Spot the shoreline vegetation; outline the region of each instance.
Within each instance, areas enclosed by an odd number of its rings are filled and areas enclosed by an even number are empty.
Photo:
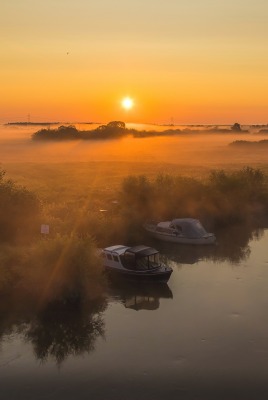
[[[66,125],[70,125],[70,123],[68,122],[64,122],[56,121],[58,122],[52,121],[48,121],[50,122],[9,122],[4,125],[9,126],[46,126],[63,124]],[[76,122],[78,123],[77,124],[90,125],[97,124],[101,124],[98,122]],[[75,124],[76,124],[76,123],[72,123]]]
[[[240,170],[232,171],[216,170],[209,173],[205,179],[201,179],[178,175],[160,174],[150,179],[145,175],[130,175],[123,179],[118,189],[111,193],[101,191],[70,198],[65,190],[64,198],[55,197],[39,198],[38,195],[6,178],[4,170],[0,175],[0,232],[1,236],[0,253],[0,293],[19,296],[33,303],[38,308],[42,309],[52,302],[79,295],[86,299],[95,299],[105,295],[107,283],[103,274],[101,262],[97,254],[97,249],[114,243],[137,244],[144,240],[148,240],[142,226],[146,220],[169,220],[175,217],[197,217],[207,229],[215,232],[225,227],[232,228],[240,224],[246,227],[252,226],[258,228],[268,215],[268,176],[258,169],[246,167]],[[43,222],[50,226],[50,236],[40,237],[40,226]],[[244,255],[239,244],[234,251],[232,261]],[[248,232],[245,239],[245,246],[252,233],[252,228],[243,229]],[[219,246],[219,252],[225,250]],[[212,249],[211,257],[215,256]]]
[[[107,124],[98,126],[96,129],[88,130],[79,130],[73,125],[62,125],[56,128],[50,129],[51,128],[46,129],[44,128],[36,132],[32,136],[32,140],[37,141],[53,141],[76,140],[93,140],[116,139],[128,136],[135,138],[140,138],[162,136],[169,136],[183,134],[205,134],[232,134],[236,133],[241,134],[249,133],[249,131],[241,128],[240,124],[236,123],[228,128],[221,128],[217,126],[203,126],[203,130],[200,125],[195,127],[199,129],[194,129],[194,126],[188,126],[183,129],[175,128],[171,126],[167,129],[162,131],[152,130],[149,131],[145,130],[139,130],[131,128],[127,128],[125,123],[121,121],[112,121]]]
[[[229,146],[236,147],[243,147],[241,148],[249,147],[260,148],[264,148],[266,151],[268,144],[268,140],[266,139],[258,141],[254,141],[238,140],[230,143]],[[267,132],[268,134],[268,129]]]

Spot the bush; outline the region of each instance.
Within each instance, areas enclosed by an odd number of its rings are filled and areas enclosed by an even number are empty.
[[[39,299],[41,305],[59,298],[67,298],[71,296],[82,295],[88,298],[95,298],[103,294],[103,290],[104,280],[101,260],[97,253],[95,244],[91,237],[79,238],[75,235],[69,236],[61,236],[59,235],[54,238],[37,241],[32,247],[28,249],[28,253],[24,267],[21,270],[20,285],[31,291],[33,297]]]
[[[76,128],[75,126],[71,125],[67,126],[61,126],[55,129],[42,129],[36,132],[32,135],[32,139],[35,140],[72,140],[79,139],[79,132]]]
[[[238,221],[247,221],[267,212],[268,197],[268,193],[266,185],[266,176],[258,169],[254,169],[249,167],[245,167],[239,171],[227,173],[224,171],[212,171],[207,182],[202,182],[192,178],[178,177],[167,175],[159,175],[155,180],[150,182],[145,176],[135,177],[131,176],[125,179],[122,184],[121,201],[123,208],[122,213],[129,222],[129,229],[136,229],[137,225],[141,225],[146,219],[162,220],[171,219],[178,217],[192,217],[197,218],[211,227]]]
[[[5,172],[0,170],[0,242],[7,241],[9,242],[21,240],[23,241],[28,240],[39,231],[41,205],[36,195],[22,186],[16,185],[13,181],[5,179]]]

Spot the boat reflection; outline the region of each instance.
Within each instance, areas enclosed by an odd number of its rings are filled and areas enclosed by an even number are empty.
[[[137,282],[122,280],[117,280],[115,283],[114,279],[110,284],[109,294],[112,300],[121,302],[126,308],[136,310],[134,311],[145,310],[151,311],[156,310],[160,307],[160,299],[173,299],[173,294],[167,283],[153,282]]]

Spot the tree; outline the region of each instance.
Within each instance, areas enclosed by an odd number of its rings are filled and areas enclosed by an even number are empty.
[[[125,134],[127,130],[125,126],[125,123],[121,121],[112,121],[107,124],[108,125],[103,125],[99,126],[96,130],[96,133],[98,133],[98,137],[101,138],[114,138],[119,136],[119,137]]]
[[[5,178],[5,171],[0,170],[0,241],[15,241],[19,239],[26,239],[32,236],[32,234],[37,233],[39,228],[39,217],[41,209],[39,200],[36,195],[24,187],[17,185],[12,181]]]
[[[234,123],[234,124],[231,128],[231,130],[237,132],[241,132],[241,125],[238,123]]]
[[[126,129],[125,123],[121,121],[112,121],[108,123],[107,126],[107,127],[111,128],[122,129]]]

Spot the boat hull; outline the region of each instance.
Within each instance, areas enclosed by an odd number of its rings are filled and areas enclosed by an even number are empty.
[[[153,272],[148,272],[129,270],[118,268],[114,268],[106,265],[105,267],[104,265],[105,270],[110,276],[115,277],[121,277],[137,281],[150,281],[167,282],[169,279],[172,273],[172,269],[168,268],[166,270]]]
[[[147,232],[154,238],[158,240],[175,243],[181,244],[202,245],[208,245],[215,244],[217,238],[213,235],[209,235],[205,237],[199,238],[190,238],[179,236],[168,234],[164,234],[153,231],[146,229]]]

